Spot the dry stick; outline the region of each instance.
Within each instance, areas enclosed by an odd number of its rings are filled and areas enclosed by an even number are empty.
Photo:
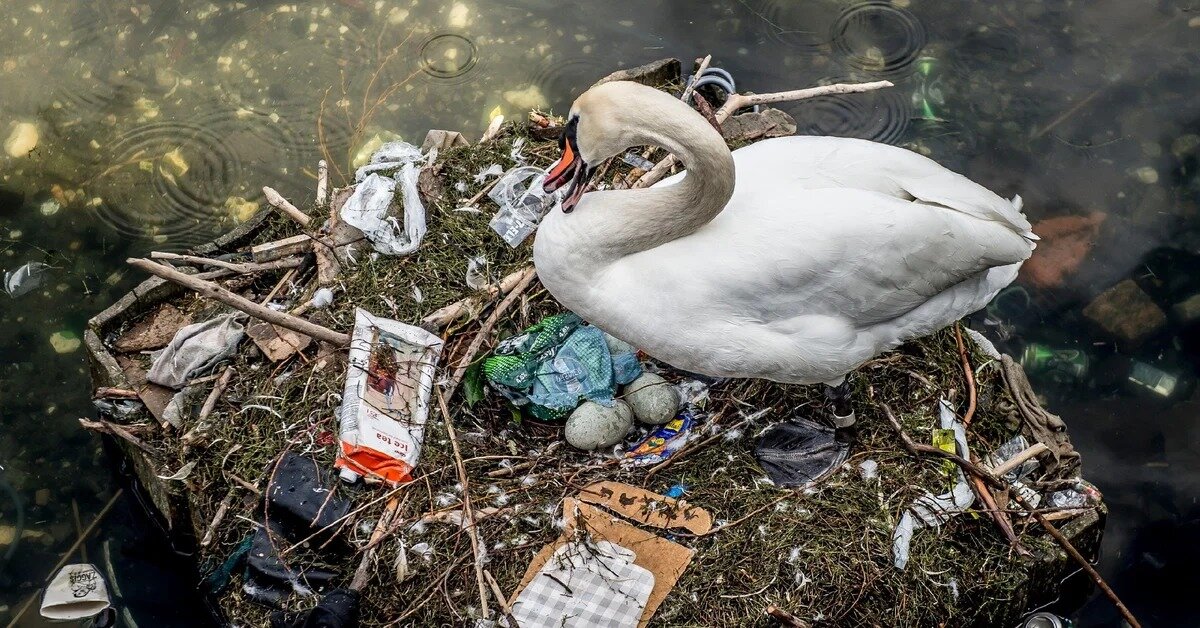
[[[43,586],[49,583],[51,579],[67,562],[74,553],[82,546],[86,539],[94,530],[99,523],[109,512],[124,492],[124,488],[118,488],[111,498],[78,537],[72,545],[62,556],[57,564],[51,569],[49,574],[43,582]],[[38,592],[34,592],[26,601],[7,626],[7,628],[13,628],[18,624],[34,601],[38,598]]]
[[[989,515],[1000,529],[1012,547],[1022,556],[1031,556],[1031,552],[1021,544],[1008,515],[1000,509],[995,498],[981,478],[971,476],[970,483],[973,491],[979,499],[986,507]],[[977,403],[977,392],[973,371],[961,333],[961,324],[955,323],[955,336],[961,363],[964,371],[968,393],[968,407],[962,419],[964,430],[968,429],[976,411]]]
[[[226,494],[221,502],[200,543],[202,547],[208,546],[214,538],[215,534],[217,528],[223,520],[239,487],[233,486],[228,489]]]
[[[334,331],[306,320],[259,305],[218,285],[192,277],[176,270],[144,259],[130,258],[127,263],[149,273],[191,289],[206,297],[214,299],[250,315],[265,321],[340,347],[348,346],[351,338],[346,334]]]
[[[400,496],[394,496],[389,499],[372,532],[368,546],[356,570],[349,586],[350,590],[360,591],[364,588],[369,577],[369,566],[375,555],[375,545],[389,526],[400,504]]]
[[[108,433],[118,437],[128,442],[145,453],[153,457],[158,458],[162,457],[162,452],[148,445],[128,431],[118,425],[102,419],[98,421],[92,421],[81,417],[79,420],[80,425],[86,429]]]
[[[263,191],[267,201],[273,207],[299,224],[303,227],[307,227],[312,219],[284,198],[279,192],[268,186],[263,186]]]
[[[877,81],[868,83],[848,84],[843,83],[775,93],[746,95],[740,94],[730,95],[722,107],[716,112],[715,117],[718,122],[723,122],[734,112],[742,108],[749,106],[793,101],[827,95],[857,93],[871,91],[894,86],[890,81]],[[640,178],[632,187],[637,188],[647,187],[661,180],[677,162],[675,155],[668,155]]]
[[[94,399],[137,399],[138,395],[136,391],[126,389],[111,387],[98,387],[93,396]]]
[[[775,619],[782,625],[797,628],[811,628],[811,624],[797,618],[790,613],[774,605],[770,605],[766,607],[765,613]]]
[[[688,83],[680,97],[680,100],[687,104],[695,89],[695,83],[699,81],[703,73],[709,66],[711,62],[712,54],[705,56],[700,62],[693,76],[693,80]]]
[[[486,619],[490,617],[487,601],[488,596],[485,585],[479,536],[478,531],[478,523],[475,518],[471,503],[469,481],[462,458],[452,418],[441,390],[437,390],[438,402],[452,447],[460,483],[462,484],[462,499],[465,528],[472,547],[476,577],[481,603],[481,616]]]
[[[265,262],[248,262],[240,264],[244,269],[244,273],[241,274],[299,267],[304,263],[304,258],[300,256],[294,256]],[[224,267],[223,269],[198,273],[192,276],[197,279],[208,280],[224,278],[236,273]]]
[[[976,410],[977,399],[977,395],[973,372],[961,332],[961,323],[955,323],[955,335],[961,362],[964,370],[968,391],[968,407],[963,417],[964,428],[969,427]]]
[[[253,272],[252,266],[240,263],[229,262],[221,260],[181,254],[177,254],[168,252],[155,251],[150,254],[151,259],[159,259],[184,262],[195,265],[211,266],[228,270],[241,274],[245,274]]]
[[[1045,444],[1040,442],[1024,450],[991,470],[994,475],[1001,477],[1026,461],[1050,450]]]
[[[234,366],[228,366],[222,373],[202,406],[195,424],[181,439],[183,443],[187,445],[202,437],[207,430],[205,423],[208,417],[213,411],[217,402],[227,387],[231,380],[234,370]]]
[[[509,628],[520,628],[518,622],[512,614],[511,606],[508,604],[507,599],[498,583],[490,572],[485,569],[483,573],[486,580],[493,594],[496,598]]]
[[[328,203],[328,162],[323,159],[318,161],[317,171],[318,169],[318,180],[316,194],[316,203],[318,207],[325,207]]]
[[[531,267],[524,270],[522,278],[505,299],[500,302],[476,334],[446,387],[445,396],[452,398],[465,373],[470,366],[483,343],[505,312],[531,284],[536,277],[536,270]]]
[[[1030,506],[1019,493],[1014,491],[1012,495],[1013,500],[1038,521],[1041,526],[1054,538],[1067,553],[1093,580],[1097,585],[1114,604],[1131,628],[1140,628],[1140,624],[1102,577],[1065,536],[1039,512]],[[922,453],[951,461],[960,467],[964,472],[979,478],[987,484],[999,490],[1006,490],[1010,488],[1005,481],[976,464],[960,456],[932,446],[915,442],[907,434],[887,404],[880,404],[888,421],[901,440],[904,447],[913,455],[919,457]]]
[[[480,296],[471,296],[441,308],[426,316],[422,320],[423,324],[437,328],[445,327],[471,309],[479,304]],[[528,266],[503,277],[498,285],[494,284],[485,286],[480,290],[490,297],[509,292],[524,279],[526,273],[530,272],[534,267]]]

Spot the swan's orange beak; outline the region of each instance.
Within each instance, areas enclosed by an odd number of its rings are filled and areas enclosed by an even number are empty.
[[[563,153],[559,160],[549,169],[543,184],[544,191],[552,193],[573,179],[574,171],[580,164],[580,160],[573,149],[572,142],[563,143]]]

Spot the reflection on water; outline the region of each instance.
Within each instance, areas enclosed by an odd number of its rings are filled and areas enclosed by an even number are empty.
[[[787,105],[802,132],[870,138],[920,151],[1007,196],[1019,193],[1047,236],[1038,248],[1043,268],[1022,275],[1023,297],[1003,303],[984,324],[1009,338],[1014,351],[1054,362],[1037,383],[1067,420],[1091,480],[1104,490],[1112,510],[1101,568],[1150,625],[1195,624],[1194,609],[1164,598],[1165,589],[1199,584],[1185,546],[1197,527],[1197,407],[1191,396],[1200,339],[1200,282],[1200,219],[1198,211],[1200,16],[1188,2],[1115,0],[1002,3],[916,0],[738,0],[728,3],[617,0],[603,3],[331,0],[320,3],[8,0],[0,10],[0,141],[22,130],[9,147],[36,140],[29,156],[0,156],[0,267],[10,271],[30,261],[51,265],[45,284],[16,300],[0,295],[0,466],[27,516],[29,535],[0,567],[0,621],[27,595],[75,536],[72,501],[86,523],[113,493],[114,481],[94,438],[78,429],[74,419],[91,411],[79,338],[85,321],[134,282],[121,260],[151,249],[182,249],[242,221],[261,204],[261,185],[272,185],[299,204],[310,199],[315,160],[328,158],[335,178],[349,172],[349,159],[366,140],[388,131],[418,141],[428,128],[458,129],[475,136],[490,117],[544,107],[563,112],[580,90],[608,71],[670,55],[687,58],[712,51],[715,64],[732,72],[741,89],[766,92],[838,80],[892,79],[896,89]],[[190,596],[187,583],[165,579],[171,568],[140,543],[128,499],[88,548],[90,559],[119,545],[125,603],[148,625],[183,625],[199,612],[164,610],[158,601]],[[1124,338],[1084,311],[1101,293],[1126,279],[1164,314],[1153,327]],[[1087,625],[1117,625],[1102,600],[1083,609]],[[0,490],[0,526],[14,526],[16,508]]]

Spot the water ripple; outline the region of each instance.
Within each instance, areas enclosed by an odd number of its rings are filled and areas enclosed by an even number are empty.
[[[903,140],[910,126],[912,113],[910,100],[898,90],[890,89],[857,94],[830,95],[801,101],[790,105],[783,105],[793,116],[797,122],[799,134],[860,138],[890,144],[898,144]],[[820,85],[851,81],[841,78],[821,80]]]
[[[837,16],[842,3],[828,0],[768,0],[752,4],[744,0],[740,0],[741,4],[747,8],[760,22],[767,36],[772,40],[794,50],[812,53],[826,51],[829,42],[828,37],[829,27]]]
[[[94,208],[97,218],[120,234],[136,237],[155,237],[169,241],[179,247],[203,242],[213,232],[220,209],[243,178],[241,161],[225,137],[213,130],[195,123],[165,121],[142,125],[125,133],[108,149],[102,163],[113,164],[96,180],[93,192],[100,201]]]
[[[417,59],[421,71],[428,77],[441,84],[460,85],[475,81],[483,75],[479,66],[481,58],[477,45],[466,36],[456,33],[440,33],[429,37],[418,45]]]
[[[926,33],[924,27],[912,13],[881,0],[871,0],[847,7],[837,18],[830,29],[830,37],[834,50],[842,56],[847,66],[883,77],[895,78],[910,74],[926,43]]]

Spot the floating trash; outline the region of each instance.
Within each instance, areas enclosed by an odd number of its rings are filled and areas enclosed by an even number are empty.
[[[38,262],[28,262],[14,271],[4,273],[4,289],[10,297],[17,298],[36,290],[44,283],[47,272],[52,266]]]
[[[1021,355],[1020,363],[1029,375],[1062,384],[1080,383],[1088,375],[1090,359],[1086,353],[1078,349],[1050,347],[1042,344],[1032,343],[1027,345]]]
[[[830,30],[830,39],[834,50],[841,55],[848,66],[880,76],[893,78],[907,75],[913,71],[914,65],[926,43],[926,33],[922,23],[910,12],[883,0],[872,0],[847,7],[835,20]]]
[[[40,136],[37,126],[33,123],[23,122],[15,125],[4,143],[5,152],[11,157],[17,158],[25,157],[37,147]]]

